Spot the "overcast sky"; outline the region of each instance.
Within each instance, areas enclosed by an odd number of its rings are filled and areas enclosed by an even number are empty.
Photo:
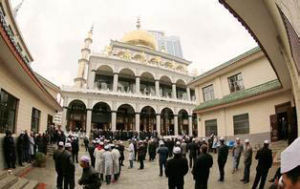
[[[85,37],[92,24],[94,24],[94,34],[93,38],[92,51],[97,52],[101,52],[111,39],[116,40],[120,40],[125,33],[135,29],[136,17],[140,15],[141,21],[142,29],[151,30],[159,30],[164,31],[166,35],[175,35],[180,37],[184,58],[193,62],[189,69],[195,68],[202,73],[256,46],[256,43],[242,25],[216,0],[102,0],[25,0],[16,18],[26,43],[34,59],[32,65],[33,69],[51,81],[58,85],[72,85],[77,72],[78,65],[77,61],[80,56],[80,51]],[[11,0],[14,7],[22,0]]]

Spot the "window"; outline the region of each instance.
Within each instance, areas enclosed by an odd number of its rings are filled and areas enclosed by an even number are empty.
[[[31,131],[36,132],[34,133],[38,133],[39,132],[40,122],[40,117],[41,113],[38,109],[34,108],[32,110],[32,116],[31,127]]]
[[[236,92],[240,90],[244,89],[244,87],[241,73],[234,75],[228,78],[229,86],[231,94],[232,93]]]
[[[15,130],[16,117],[17,113],[18,103],[19,100],[5,91],[3,90],[1,90],[0,101],[0,133],[5,133],[6,130],[10,130],[13,133]]]
[[[249,116],[247,112],[246,114],[244,114],[233,116],[234,131],[234,135],[241,134],[249,134]]]
[[[213,132],[216,136],[218,135],[217,132],[217,119],[213,119],[211,120],[206,120],[205,123],[205,132],[207,137],[211,135]]]
[[[203,97],[204,101],[209,101],[214,99],[214,90],[213,85],[209,85],[209,86],[202,88],[203,93]]]

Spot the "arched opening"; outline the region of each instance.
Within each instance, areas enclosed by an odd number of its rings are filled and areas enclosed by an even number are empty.
[[[164,108],[161,112],[161,135],[174,135],[174,115],[172,110],[168,108]]]
[[[126,69],[122,69],[119,73],[118,86],[118,91],[123,92],[130,93],[134,93],[135,91],[135,75],[133,71],[129,69],[125,68]]]
[[[148,106],[147,106],[143,108],[140,115],[140,131],[149,132],[154,132],[152,131],[156,130],[156,116],[155,111],[152,107]]]
[[[108,104],[103,102],[99,102],[93,107],[92,112],[92,128],[96,129],[101,129],[106,131],[111,129],[111,109]]]
[[[179,79],[176,83],[176,91],[177,99],[186,100],[188,100],[186,86],[185,82],[183,80]]]
[[[142,74],[140,78],[140,90],[141,94],[146,95],[155,96],[155,82],[154,78],[152,74],[148,72],[146,72]]]
[[[110,67],[106,65],[102,65],[104,66],[100,66],[96,71],[95,78],[95,85],[97,89],[104,90],[113,90],[113,69]]]
[[[188,114],[186,110],[183,109],[179,111],[178,116],[178,129],[179,135],[188,135],[189,133],[189,127],[188,118]]]
[[[87,112],[85,104],[82,101],[78,100],[74,100],[69,104],[67,112],[67,121],[66,130],[69,131],[77,131],[81,130],[82,131],[86,131],[86,118]]]
[[[160,82],[160,96],[163,97],[172,98],[172,83],[170,78],[166,76],[162,76],[164,77],[161,77]]]
[[[198,137],[198,124],[197,115],[198,114],[194,113],[192,115],[192,133],[194,137]]]
[[[116,128],[117,130],[126,131],[131,131],[135,129],[135,112],[132,106],[127,104],[124,104],[120,106],[117,111],[117,123]]]

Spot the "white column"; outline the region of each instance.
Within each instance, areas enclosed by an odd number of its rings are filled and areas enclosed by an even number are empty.
[[[140,113],[138,112],[136,112],[135,117],[135,128],[136,132],[138,132],[139,134],[140,130]]]
[[[189,136],[192,136],[193,135],[192,128],[192,122],[193,124],[192,119],[192,115],[189,115],[188,119],[189,127]]]
[[[86,134],[89,138],[90,137],[91,129],[92,110],[90,109],[88,109],[87,112],[86,127]]]
[[[118,84],[118,73],[114,73],[113,80],[113,91],[116,92],[117,92]]]
[[[174,132],[175,136],[178,136],[178,115],[174,115]]]
[[[96,73],[93,69],[89,74],[88,81],[88,88],[90,89],[94,89],[95,77]]]
[[[191,99],[190,88],[188,87],[186,88],[187,92],[187,100],[190,101],[191,101]]]
[[[176,84],[174,84],[176,83],[172,84],[172,95],[173,99],[177,99],[176,90]]]
[[[111,127],[111,131],[116,131],[116,124],[117,112],[116,111],[112,111],[111,113],[112,119],[111,120],[112,126]]]
[[[159,90],[160,92],[159,88],[160,88],[159,84],[159,80],[155,80],[155,86],[156,96],[160,96]]]
[[[61,129],[65,132],[66,131],[67,119],[67,107],[63,107],[62,118]]]
[[[160,114],[156,114],[156,129],[159,137],[161,134],[161,125],[160,124],[161,118]]]
[[[136,89],[135,93],[138,94],[140,94],[140,77],[138,76],[136,76]]]

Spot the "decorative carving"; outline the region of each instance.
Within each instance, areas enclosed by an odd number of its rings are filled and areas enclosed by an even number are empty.
[[[112,53],[112,47],[113,46],[109,45],[105,47],[104,53],[106,56],[110,56]]]

